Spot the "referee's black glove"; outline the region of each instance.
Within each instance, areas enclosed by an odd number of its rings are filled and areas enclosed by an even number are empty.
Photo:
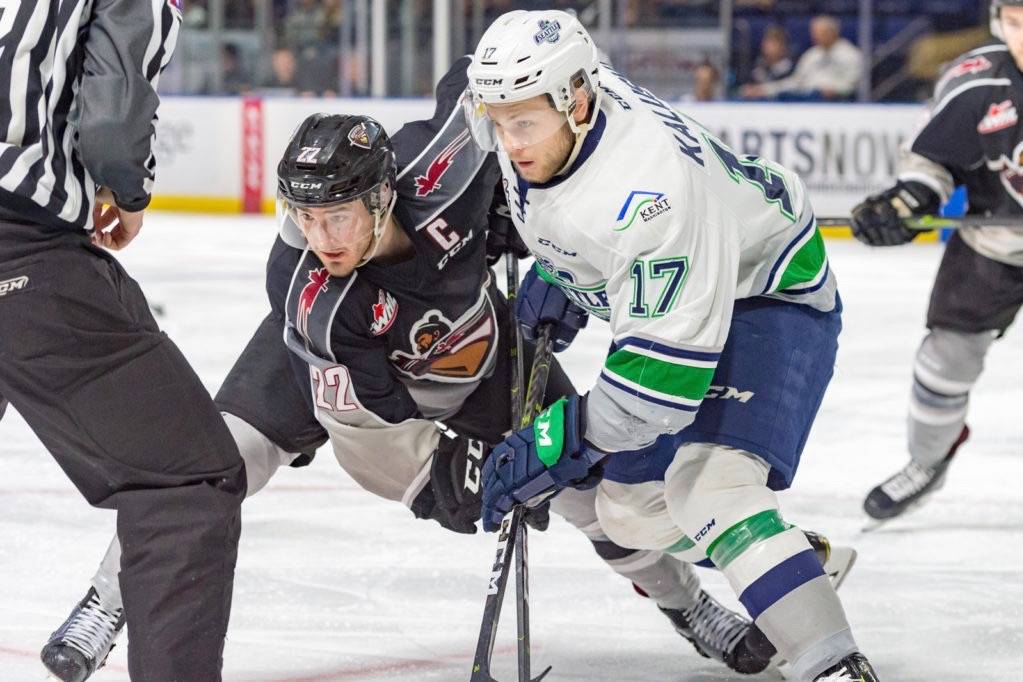
[[[936,214],[940,208],[940,198],[937,193],[922,183],[911,181],[899,181],[892,187],[880,193],[871,196],[853,208],[851,215],[851,225],[854,236],[862,242],[874,246],[890,246],[903,244],[911,241],[922,231],[907,228],[903,221],[914,216]]]

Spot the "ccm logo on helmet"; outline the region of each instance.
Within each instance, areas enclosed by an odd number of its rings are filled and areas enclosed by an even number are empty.
[[[475,81],[477,85],[488,86],[494,86],[501,85],[504,79],[498,78],[493,79],[489,78],[476,78]]]
[[[322,186],[322,182],[306,182],[290,181],[290,186],[295,189],[320,189]]]

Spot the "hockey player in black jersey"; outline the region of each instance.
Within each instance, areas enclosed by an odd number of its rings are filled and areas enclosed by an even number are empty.
[[[472,145],[458,102],[466,84],[464,59],[440,83],[434,119],[407,124],[390,139],[375,120],[359,116],[313,115],[298,128],[278,168],[280,234],[268,260],[267,287],[272,309],[230,372],[216,399],[245,461],[249,496],[261,488],[277,468],[329,441],[340,465],[368,492],[406,505],[416,517],[430,519],[455,532],[474,533],[480,514],[480,469],[491,448],[510,427],[509,310],[486,265],[488,226],[497,242],[514,235],[490,209],[499,174],[496,159]],[[592,491],[573,491],[552,503],[552,510],[585,533],[602,559],[651,599],[700,653],[724,662],[735,671],[753,673],[765,668],[773,651],[743,617],[723,607],[701,589],[693,568],[666,554],[622,548],[609,541],[597,522]],[[102,606],[99,613],[76,608],[44,649],[44,658],[68,656],[67,632],[90,632],[108,648],[124,624],[118,620],[119,595],[112,575],[119,549],[114,542],[90,589]],[[574,390],[557,363],[552,363],[547,393],[550,402]]]
[[[969,392],[980,375],[989,346],[1010,327],[1023,301],[1023,232],[1018,225],[1023,216],[1023,128],[1018,117],[1023,100],[1023,0],[994,0],[991,5],[991,31],[1000,42],[969,51],[954,62],[937,83],[930,117],[903,155],[897,183],[887,191],[870,197],[852,210],[852,227],[857,239],[878,247],[910,242],[917,233],[906,228],[901,221],[914,215],[935,214],[958,184],[966,187],[971,215],[1003,217],[1017,225],[970,227],[959,229],[949,241],[933,287],[927,315],[927,333],[916,355],[908,421],[909,464],[869,492],[863,506],[868,515],[880,521],[894,517],[919,504],[943,485],[950,462],[969,435],[966,420]]]

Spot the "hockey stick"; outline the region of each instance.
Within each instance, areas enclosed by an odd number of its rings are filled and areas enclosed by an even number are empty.
[[[520,682],[538,682],[549,672],[550,666],[535,679],[530,677],[530,640],[528,618],[528,596],[527,531],[523,521],[524,511],[521,506],[515,508],[510,518],[506,517],[502,523],[474,660],[471,682],[497,682],[489,672],[500,613],[513,554],[516,558],[517,620],[518,627],[518,669]],[[523,428],[531,422],[542,404],[550,365],[551,347],[549,338],[550,330],[546,324],[541,328],[530,376],[529,387],[524,406],[522,402],[522,374],[521,335],[513,313],[518,281],[518,263],[510,252],[506,257],[507,288],[509,303],[512,308],[510,316],[512,345],[511,355],[512,367],[511,407],[512,423],[515,428]],[[514,551],[508,551],[511,543]]]
[[[520,682],[539,682],[550,670],[550,666],[535,678],[530,678],[529,667],[528,597],[526,550],[524,539],[525,525],[523,521],[524,507],[517,506],[511,515],[502,521],[493,567],[488,586],[487,595],[470,682],[497,682],[489,672],[501,609],[513,554],[519,557],[517,572],[519,630],[518,649]],[[551,357],[550,329],[546,325],[541,327],[531,372],[526,403],[519,424],[525,426],[529,424],[542,403]],[[511,552],[509,544],[517,551]]]
[[[515,308],[518,291],[519,276],[518,259],[510,249],[505,255],[506,271],[506,288],[509,304],[509,316],[511,347],[511,389],[510,412],[512,429],[524,428],[523,422],[524,408],[522,334],[517,319]],[[517,649],[519,678],[520,682],[530,682],[530,645],[528,615],[528,582],[527,545],[528,529],[520,517],[516,523],[513,516],[514,555],[516,562],[516,593]],[[547,380],[544,376],[544,387]]]
[[[949,229],[956,229],[966,227],[978,227],[997,226],[1023,228],[1023,217],[998,217],[976,216],[947,217],[932,215],[925,215],[904,220],[903,224],[909,229],[918,230]],[[816,219],[818,226],[825,227],[839,226],[848,228],[852,220],[848,217],[825,217]]]

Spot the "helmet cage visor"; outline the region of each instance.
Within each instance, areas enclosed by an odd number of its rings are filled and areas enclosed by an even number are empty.
[[[477,145],[485,151],[512,151],[544,142],[554,136],[567,124],[573,133],[579,133],[588,129],[589,125],[576,123],[573,116],[576,105],[576,91],[582,88],[589,102],[594,103],[593,89],[586,71],[579,71],[555,96],[550,93],[525,100],[506,100],[503,95],[498,99],[483,96],[470,87],[462,99],[462,105],[468,127]]]
[[[291,245],[298,238],[315,251],[335,252],[345,250],[363,252],[382,229],[382,213],[392,205],[393,192],[389,181],[380,184],[358,197],[332,202],[299,202],[278,192],[276,203],[276,214],[281,235]]]
[[[548,98],[529,103],[487,104],[467,96],[463,101],[463,106],[470,130],[478,146],[485,151],[512,151],[539,144],[553,137],[568,124],[568,115],[552,107]]]

